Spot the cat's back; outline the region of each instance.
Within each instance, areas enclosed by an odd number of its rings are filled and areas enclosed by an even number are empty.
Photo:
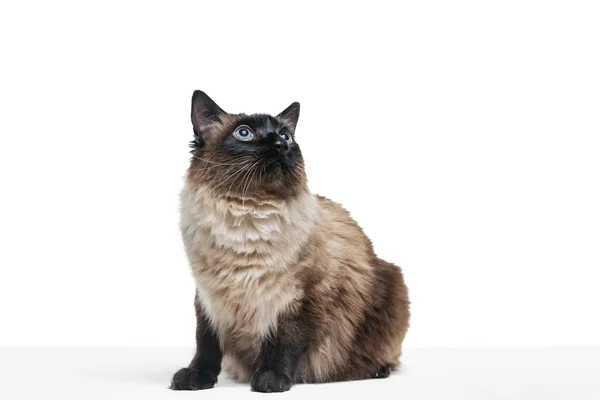
[[[400,268],[377,258],[370,241],[361,228],[342,205],[322,196],[317,196],[318,214],[314,235],[307,247],[306,275],[299,278],[305,283],[306,296],[310,299],[308,312],[319,327],[318,333],[309,347],[306,358],[301,359],[297,380],[309,382],[366,378],[380,367],[386,369],[395,367],[400,353],[400,345],[407,327],[407,311],[406,292]]]
[[[340,204],[326,197],[320,195],[316,195],[316,200],[318,205],[319,215],[317,219],[317,225],[314,233],[318,240],[321,248],[329,253],[333,257],[341,257],[355,260],[359,264],[363,263],[369,265],[375,256],[371,242],[360,226],[352,217],[349,211]]]
[[[341,291],[351,304],[357,307],[355,316],[359,319],[364,301],[372,287],[374,276],[374,264],[375,256],[371,242],[358,224],[342,205],[323,196],[316,195],[318,211],[314,230],[310,240],[304,249],[306,268],[299,269],[311,277],[318,276],[312,285],[308,285],[312,291],[311,295],[325,302],[334,301],[330,294]]]

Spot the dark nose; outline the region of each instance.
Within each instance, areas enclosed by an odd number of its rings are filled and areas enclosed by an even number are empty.
[[[289,146],[288,145],[287,141],[286,141],[278,135],[277,134],[273,134],[274,139],[273,144],[274,147],[281,153],[285,152],[287,151]]]

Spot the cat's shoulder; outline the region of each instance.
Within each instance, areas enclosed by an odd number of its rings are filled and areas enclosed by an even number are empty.
[[[325,196],[316,194],[315,196],[319,205],[319,206],[331,208],[339,208],[337,207],[344,209],[344,207],[339,203]]]
[[[319,195],[315,195],[316,199],[317,199],[317,203],[320,209],[332,214],[349,218],[351,218],[350,212],[340,203],[333,200],[325,196]]]

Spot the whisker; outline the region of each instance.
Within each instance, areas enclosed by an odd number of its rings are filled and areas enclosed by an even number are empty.
[[[233,173],[227,178],[218,185],[218,189],[224,187],[227,182],[231,181],[230,184],[225,192],[226,194],[229,193],[232,187],[235,182],[237,177],[238,177],[244,172],[248,170],[252,165],[251,163],[246,163],[239,169]]]
[[[255,164],[255,167],[250,171],[254,171],[253,172],[249,179],[245,189],[243,193],[243,200],[242,198],[243,206],[247,193],[247,192],[252,182],[252,181],[256,174],[257,169],[258,171],[258,166],[261,164]]]
[[[245,199],[247,191],[248,188],[251,181],[251,176],[254,170],[258,165],[260,161],[260,160],[256,162],[255,162],[248,172],[245,176],[242,185],[242,205],[245,206]],[[246,179],[248,179],[246,185]]]
[[[243,183],[244,177],[245,177],[247,172],[259,161],[255,161],[253,164],[248,163],[245,168],[237,173],[235,179],[234,178],[225,193],[229,194],[232,192],[230,192],[237,180],[241,176],[240,182],[241,180]]]
[[[194,158],[207,162],[213,164],[227,166],[236,166],[240,164],[236,163],[220,163],[209,160],[193,155]],[[235,159],[237,159],[245,157],[246,156],[239,156]]]

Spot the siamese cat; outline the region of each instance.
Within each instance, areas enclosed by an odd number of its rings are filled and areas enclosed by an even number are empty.
[[[181,198],[181,232],[196,286],[195,306],[197,323],[196,336],[197,351],[189,366],[178,371],[172,379],[171,388],[175,390],[193,390],[213,388],[222,369],[238,381],[250,383],[252,390],[259,392],[281,392],[289,390],[293,383],[385,378],[398,366],[402,343],[409,325],[409,300],[401,269],[377,257],[367,236],[341,205],[309,191],[301,151],[295,134],[301,105],[293,103],[278,115],[226,113],[201,90],[193,93],[191,116],[193,126],[192,157]]]

